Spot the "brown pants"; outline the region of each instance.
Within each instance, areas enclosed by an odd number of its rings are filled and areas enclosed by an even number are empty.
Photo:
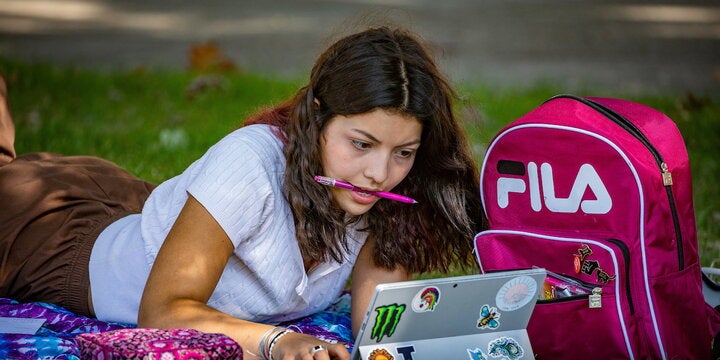
[[[112,163],[95,157],[66,157],[55,154],[37,153],[15,157],[13,123],[0,88],[0,297],[7,297],[20,301],[42,301],[58,304],[77,314],[93,316],[88,302],[89,280],[88,263],[93,244],[100,232],[112,222],[128,214],[140,212],[143,205],[154,185],[141,180]]]

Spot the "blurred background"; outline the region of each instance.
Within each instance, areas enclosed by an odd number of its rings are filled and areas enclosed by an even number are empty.
[[[17,153],[39,151],[100,156],[115,162],[147,181],[160,182],[177,174],[224,135],[241,125],[246,116],[291,97],[306,81],[315,57],[338,37],[372,25],[392,24],[407,27],[423,36],[435,50],[439,62],[459,91],[459,114],[468,131],[478,163],[482,160],[488,143],[501,128],[557,93],[625,98],[657,108],[675,121],[685,140],[692,165],[694,200],[702,265],[720,267],[720,135],[720,0],[673,1],[627,0],[290,0],[264,1],[198,0],[0,0],[0,72],[7,78],[17,133]]]
[[[348,33],[368,24],[389,23],[404,25],[418,32],[436,46],[441,63],[454,82],[483,82],[493,86],[522,86],[540,81],[570,89],[588,85],[631,93],[654,91],[673,92],[706,92],[716,90],[720,81],[720,0],[693,1],[491,0],[295,0],[261,1],[204,0],[200,1],[160,0],[0,0],[0,56],[93,68],[188,67],[188,53],[193,45],[208,43],[221,51],[228,63],[242,70],[291,77],[305,77],[317,53],[340,34]]]

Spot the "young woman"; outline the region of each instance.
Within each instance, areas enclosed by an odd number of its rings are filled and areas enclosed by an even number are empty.
[[[225,334],[236,340],[250,356],[279,359],[346,359],[350,356],[343,344],[334,344],[272,325],[323,310],[340,294],[352,274],[352,328],[356,334],[376,284],[404,280],[416,273],[447,270],[452,264],[472,265],[471,238],[483,226],[477,171],[462,129],[452,111],[453,92],[422,42],[404,29],[372,28],[340,39],[318,58],[307,85],[285,104],[252,116],[242,127],[223,138],[181,174],[155,187],[138,179],[112,164],[93,157],[65,157],[45,153],[14,156],[12,123],[0,93],[0,204],[1,295],[24,301],[50,301],[98,319],[136,323],[142,327],[173,328],[184,327]],[[348,182],[368,192],[325,186],[314,181],[316,174]],[[414,205],[377,197],[371,192],[390,191],[416,199]]]

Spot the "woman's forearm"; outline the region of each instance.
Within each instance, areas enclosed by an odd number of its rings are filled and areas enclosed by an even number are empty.
[[[207,333],[221,333],[233,339],[250,355],[257,354],[260,342],[264,334],[274,326],[251,322],[233,317],[196,300],[184,299],[176,299],[166,304],[154,306],[141,306],[138,321],[138,327],[163,328],[190,328]]]

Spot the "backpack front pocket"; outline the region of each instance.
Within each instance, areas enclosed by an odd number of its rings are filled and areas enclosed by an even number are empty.
[[[635,350],[631,347],[637,331],[634,321],[634,307],[628,279],[629,265],[628,252],[623,242],[611,239],[574,238],[509,230],[490,230],[478,234],[475,239],[475,250],[481,270],[487,272],[538,267],[546,269],[550,276],[557,274],[561,282],[551,276],[547,279],[528,326],[528,331],[533,348],[540,359],[577,358],[590,352],[599,358],[632,358]],[[568,353],[567,349],[577,349],[572,353]]]

